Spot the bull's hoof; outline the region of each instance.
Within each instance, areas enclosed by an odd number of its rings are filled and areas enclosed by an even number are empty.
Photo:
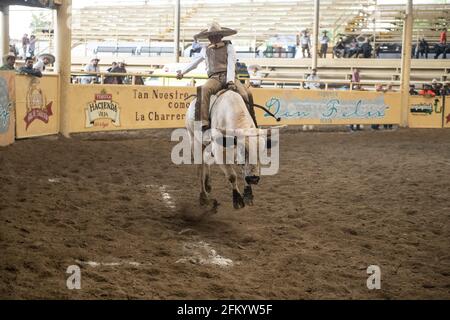
[[[254,197],[252,193],[252,190],[250,186],[246,187],[245,187],[243,196],[245,204],[251,206],[253,206],[253,201]]]
[[[245,207],[245,204],[244,200],[242,196],[237,190],[233,190],[233,205],[234,209],[240,209]]]
[[[207,194],[203,192],[199,194],[201,195],[200,196],[199,201],[200,205],[204,206],[209,204],[210,200]]]

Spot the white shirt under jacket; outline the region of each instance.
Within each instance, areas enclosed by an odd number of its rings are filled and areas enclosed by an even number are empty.
[[[235,71],[236,63],[236,53],[234,48],[232,44],[228,44],[227,49],[227,53],[228,57],[227,58],[228,62],[227,67],[227,82],[234,82],[236,77]],[[204,45],[199,55],[187,66],[185,68],[182,72],[183,75],[189,72],[197,67],[202,61],[206,60],[206,66],[207,72],[209,68],[208,63],[206,59],[206,47]]]

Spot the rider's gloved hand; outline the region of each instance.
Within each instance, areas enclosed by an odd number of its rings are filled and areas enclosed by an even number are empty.
[[[232,81],[231,81],[227,83],[227,88],[231,90],[236,91],[237,89],[237,88],[234,82]]]
[[[176,78],[179,80],[183,79],[183,75],[180,69],[179,71],[178,69],[177,73]]]

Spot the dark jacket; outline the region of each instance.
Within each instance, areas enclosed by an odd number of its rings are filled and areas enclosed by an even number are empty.
[[[41,71],[38,70],[31,67],[31,68],[24,66],[19,69],[19,73],[23,73],[29,75],[37,77],[42,77],[42,75]]]

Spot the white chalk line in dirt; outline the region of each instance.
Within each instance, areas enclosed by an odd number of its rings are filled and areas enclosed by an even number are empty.
[[[159,186],[157,185],[145,185],[146,188],[150,188],[153,190],[158,190],[161,196],[163,201],[165,204],[169,209],[174,210],[176,209],[176,205],[175,201],[168,191],[168,187],[170,186],[164,185]]]
[[[86,261],[82,261],[77,259],[75,261],[77,264],[90,266],[93,267],[99,267],[104,266],[108,267],[123,266],[123,265],[138,266],[151,265],[151,263],[141,263],[132,261],[112,262],[104,262]]]
[[[218,254],[216,250],[209,244],[203,241],[201,241],[194,243],[185,243],[183,247],[183,251],[188,255],[178,260],[177,259],[176,263],[190,263],[204,265],[215,265],[221,267],[232,267],[235,263],[230,259],[226,258]]]

